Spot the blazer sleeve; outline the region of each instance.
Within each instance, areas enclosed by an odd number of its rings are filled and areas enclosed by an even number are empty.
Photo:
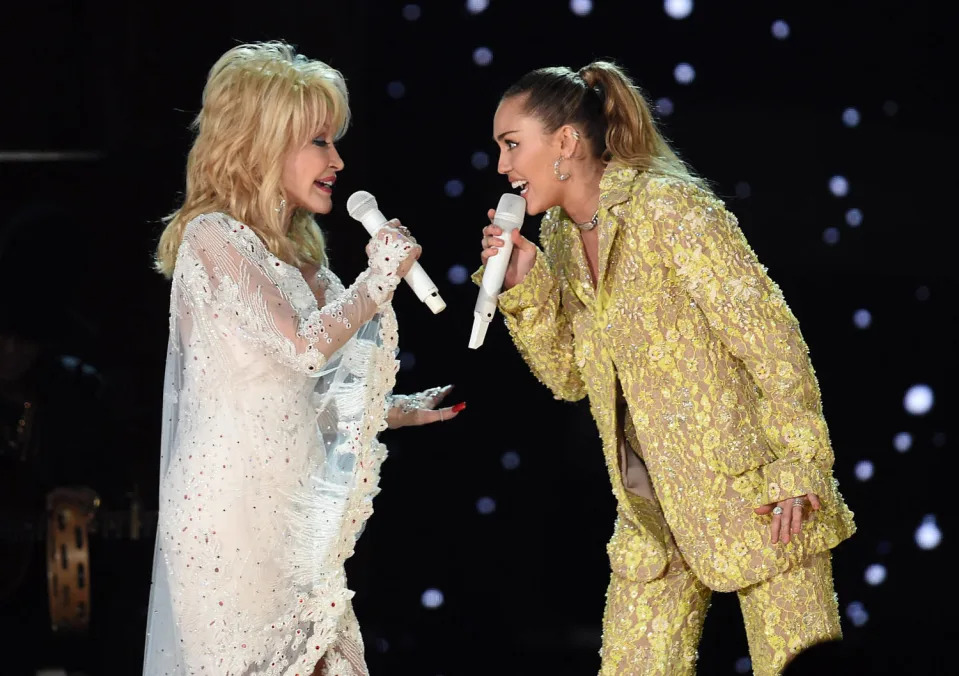
[[[820,390],[798,322],[787,305],[779,287],[772,281],[747,242],[735,218],[720,201],[705,190],[690,184],[675,182],[655,191],[647,205],[659,235],[653,239],[665,250],[665,260],[704,315],[712,331],[744,365],[763,394],[760,406],[763,431],[778,459],[763,467],[768,504],[808,493],[830,495],[834,455],[822,410]]]
[[[555,234],[555,220],[548,214],[543,220],[541,231],[542,250],[538,250],[534,266],[521,283],[499,295],[498,305],[514,343],[535,376],[551,390],[556,398],[569,401],[577,401],[586,397],[586,389],[574,357],[574,342],[569,320],[562,307],[558,266],[553,257],[551,244]],[[483,267],[473,274],[473,280],[478,283],[482,276]]]

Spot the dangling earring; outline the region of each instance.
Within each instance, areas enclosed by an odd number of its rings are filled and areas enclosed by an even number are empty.
[[[280,213],[285,209],[286,203],[287,203],[285,199],[281,199],[279,206],[275,208],[276,213]]]
[[[555,177],[562,182],[567,180],[571,177],[571,173],[561,173],[560,166],[562,161],[570,159],[561,155],[559,156],[554,163],[553,168]],[[580,139],[580,133],[573,128],[572,133],[573,138],[577,141]]]

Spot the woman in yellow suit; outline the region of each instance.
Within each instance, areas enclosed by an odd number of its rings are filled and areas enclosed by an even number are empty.
[[[617,66],[597,61],[575,72],[563,67],[531,71],[506,92],[494,116],[494,136],[500,148],[499,170],[527,199],[529,214],[545,212],[540,231],[541,250],[514,231],[514,246],[499,307],[517,347],[537,377],[560,399],[575,401],[588,396],[601,439],[619,513],[608,549],[612,571],[604,620],[601,674],[693,674],[703,620],[712,590],[739,592],[755,674],[776,674],[803,647],[841,636],[837,602],[833,589],[830,550],[854,532],[853,518],[832,478],[833,453],[822,413],[819,389],[796,318],[747,243],[733,215],[680,160],[657,131],[645,98]],[[482,262],[504,245],[499,227],[484,228]]]

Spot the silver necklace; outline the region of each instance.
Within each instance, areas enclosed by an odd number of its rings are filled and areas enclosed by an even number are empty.
[[[598,225],[599,209],[597,209],[592,218],[588,221],[584,223],[574,223],[581,231],[589,231],[593,229]]]

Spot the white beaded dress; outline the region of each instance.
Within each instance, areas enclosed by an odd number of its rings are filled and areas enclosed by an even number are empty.
[[[326,300],[322,308],[298,269],[273,256],[249,228],[221,213],[198,216],[186,226],[172,281],[169,344],[164,388],[159,517],[144,666],[144,676],[243,675],[309,676],[322,656],[326,674],[365,675],[362,642],[343,568],[369,515],[386,449],[375,437],[386,425],[387,400],[396,376],[397,323],[389,300],[404,245],[401,240],[372,241],[370,265],[347,290],[325,266],[317,275]]]

